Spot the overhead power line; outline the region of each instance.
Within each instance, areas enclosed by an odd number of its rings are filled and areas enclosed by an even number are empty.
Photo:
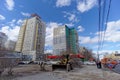
[[[100,33],[101,27],[100,28],[101,20],[101,0],[98,1],[99,5],[99,14],[98,27],[98,51],[97,49],[98,58],[99,60],[99,55],[100,43],[100,35],[101,37]]]
[[[101,38],[100,42],[101,40],[100,48],[101,50],[102,46],[103,36],[104,26],[105,16],[106,4],[106,0],[104,0],[103,4],[103,8],[101,21]]]
[[[99,13],[98,26],[98,48],[97,52],[98,58],[99,60],[99,50],[103,48],[103,46],[105,38],[106,31],[107,27],[107,23],[109,18],[110,9],[111,5],[111,0],[107,1],[109,2],[108,5],[108,9],[106,9],[106,0],[104,0],[103,5],[103,7],[101,7],[101,2],[102,4],[101,0],[98,0],[99,8],[98,9]],[[107,13],[105,18],[105,11]],[[102,9],[103,9],[103,10],[102,11]],[[101,15],[101,13],[102,13],[102,14]]]
[[[111,6],[111,1],[113,0],[109,0],[109,5],[107,15],[105,23],[105,26],[104,31],[102,44],[101,48],[103,48],[104,40],[105,42],[105,37],[107,26],[108,21],[109,17],[110,10]]]

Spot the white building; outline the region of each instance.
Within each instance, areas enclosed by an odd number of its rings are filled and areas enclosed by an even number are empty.
[[[54,54],[58,54],[65,53],[74,54],[78,53],[78,36],[76,30],[74,28],[70,28],[65,25],[60,27],[54,28],[53,37],[53,48]]]
[[[22,52],[24,56],[28,56],[26,57],[30,59],[28,60],[37,60],[41,57],[39,56],[44,53],[45,36],[45,28],[46,30],[45,24],[38,15],[34,14],[30,19],[25,20],[21,28],[20,29],[18,40],[16,46],[15,51]]]
[[[6,42],[8,38],[6,34],[1,32],[0,33],[0,49],[5,48],[5,42]]]
[[[67,51],[67,46],[66,39],[67,41],[66,37],[66,33],[65,29],[66,31],[65,26],[61,26],[63,27],[55,28],[54,27],[53,38],[53,47],[54,51],[53,49],[54,53],[55,54],[59,54],[64,51]]]
[[[8,51],[9,50],[14,51],[16,42],[11,40],[8,40],[7,42],[6,40],[5,47]]]

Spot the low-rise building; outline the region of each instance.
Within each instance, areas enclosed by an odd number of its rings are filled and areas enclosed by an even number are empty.
[[[107,58],[110,58],[116,60],[120,60],[120,53],[117,52],[117,51],[114,53],[108,54],[103,57]]]

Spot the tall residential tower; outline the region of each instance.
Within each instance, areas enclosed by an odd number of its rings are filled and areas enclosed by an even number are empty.
[[[24,57],[25,57],[25,59],[33,60],[37,60],[41,57],[39,56],[44,53],[45,37],[45,30],[46,28],[44,23],[41,19],[37,14],[32,14],[31,18],[24,20],[24,22],[20,29],[17,43],[16,44],[15,51],[20,52],[22,52]]]
[[[65,25],[57,28],[54,28],[53,39],[53,48],[54,54],[59,54],[65,51],[66,52],[70,53],[68,54],[73,54],[78,53],[78,36],[77,31],[73,28],[69,28]]]

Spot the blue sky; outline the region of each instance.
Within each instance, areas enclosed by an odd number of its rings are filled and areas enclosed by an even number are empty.
[[[18,36],[19,30],[23,20],[30,17],[30,14],[35,13],[36,13],[41,16],[42,20],[46,23],[46,47],[47,52],[52,51],[52,43],[53,39],[52,38],[53,36],[52,31],[53,33],[53,28],[66,24],[69,26],[67,27],[73,27],[78,31],[79,37],[79,42],[80,46],[85,46],[91,49],[95,52],[97,51],[98,43],[98,17],[98,0],[36,0],[38,1],[32,0],[0,0],[0,31],[6,33],[9,37],[9,39],[16,41]],[[120,0],[112,0],[111,5],[110,13],[109,18],[107,25],[105,40],[103,47],[104,48],[99,51],[102,52],[103,52],[119,51],[120,47],[120,13],[119,6]],[[106,0],[107,2],[106,6],[108,6],[108,1],[110,0]],[[102,5],[103,7],[103,0],[102,1],[101,7]],[[103,33],[103,31],[100,32]]]

